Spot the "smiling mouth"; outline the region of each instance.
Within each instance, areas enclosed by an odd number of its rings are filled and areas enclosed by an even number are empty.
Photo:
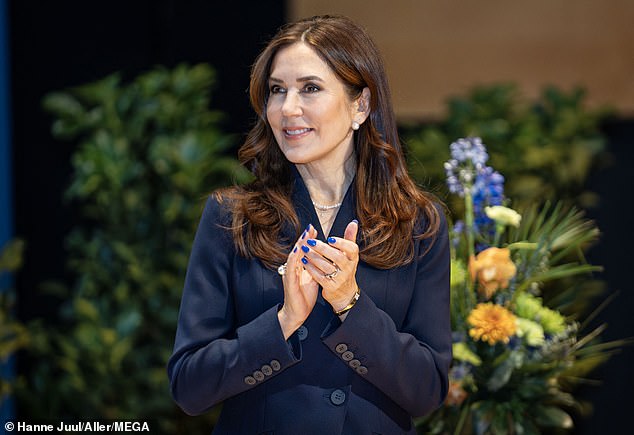
[[[285,129],[283,130],[285,135],[293,137],[294,136],[299,136],[309,132],[313,130],[310,128],[299,128],[297,129]]]

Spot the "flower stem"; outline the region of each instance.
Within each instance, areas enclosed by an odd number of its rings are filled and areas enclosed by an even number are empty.
[[[493,245],[495,247],[499,247],[501,236],[505,228],[505,226],[498,223],[496,223],[496,227]]]
[[[465,188],[465,227],[467,239],[467,245],[468,253],[469,257],[474,256],[474,221],[473,200],[471,192],[470,186]]]
[[[470,398],[468,398],[466,402],[467,403],[463,405],[457,425],[454,431],[454,435],[459,435],[462,431],[465,421],[470,409]]]
[[[465,186],[465,192],[464,196],[465,200],[465,230],[467,241],[467,248],[469,261],[475,257],[474,215],[473,206],[473,200],[471,192],[471,186]],[[475,306],[476,300],[474,290],[474,281],[468,279],[467,291],[467,295],[469,303],[469,312]]]

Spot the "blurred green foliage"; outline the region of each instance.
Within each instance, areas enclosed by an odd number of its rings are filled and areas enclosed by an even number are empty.
[[[34,323],[32,348],[29,356],[30,374],[20,393],[21,412],[32,418],[65,418],[152,419],[153,428],[164,434],[208,432],[213,413],[197,420],[186,416],[172,402],[166,375],[166,364],[172,349],[183,282],[191,244],[207,193],[218,186],[243,181],[248,175],[235,159],[227,156],[233,141],[218,128],[221,114],[209,110],[213,71],[209,66],[202,64],[193,67],[182,65],[170,70],[159,68],[141,75],[126,85],[117,74],[68,91],[48,94],[43,105],[54,117],[53,132],[56,137],[75,140],[78,145],[72,158],[73,176],[65,197],[76,205],[83,222],[66,237],[68,265],[74,279],[70,288],[60,284],[47,286],[64,300],[57,324]]]
[[[403,135],[407,148],[411,174],[415,179],[440,191],[441,197],[448,200],[451,209],[461,215],[461,199],[447,196],[443,163],[450,158],[448,145],[460,137],[475,136],[481,137],[486,146],[496,170],[505,176],[505,195],[520,204],[542,203],[546,199],[572,201],[584,209],[597,204],[598,196],[586,189],[585,182],[591,170],[610,161],[605,150],[606,141],[599,124],[610,113],[606,108],[590,110],[584,106],[585,92],[580,88],[567,92],[547,86],[536,101],[529,101],[513,83],[474,87],[467,95],[448,99],[447,117],[439,122],[423,126],[403,126]]]
[[[0,365],[6,364],[9,359],[18,350],[28,345],[29,339],[29,335],[26,327],[16,319],[13,311],[15,302],[15,294],[13,290],[9,288],[0,288]],[[14,272],[21,267],[24,248],[24,242],[21,240],[13,240],[4,247],[0,252],[0,279],[8,278],[5,274]],[[12,394],[13,388],[13,380],[0,377],[0,405]]]

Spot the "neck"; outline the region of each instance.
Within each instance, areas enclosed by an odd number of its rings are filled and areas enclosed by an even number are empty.
[[[356,156],[352,152],[339,166],[326,168],[321,166],[305,164],[298,164],[296,166],[307,188],[311,198],[315,203],[326,206],[336,204],[341,202],[356,173]]]

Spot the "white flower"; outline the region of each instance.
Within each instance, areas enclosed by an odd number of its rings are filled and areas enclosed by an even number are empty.
[[[519,226],[521,219],[521,215],[514,210],[503,206],[492,206],[488,207],[485,207],[485,212],[488,217],[493,220],[497,223],[501,225],[511,225],[515,227]]]

